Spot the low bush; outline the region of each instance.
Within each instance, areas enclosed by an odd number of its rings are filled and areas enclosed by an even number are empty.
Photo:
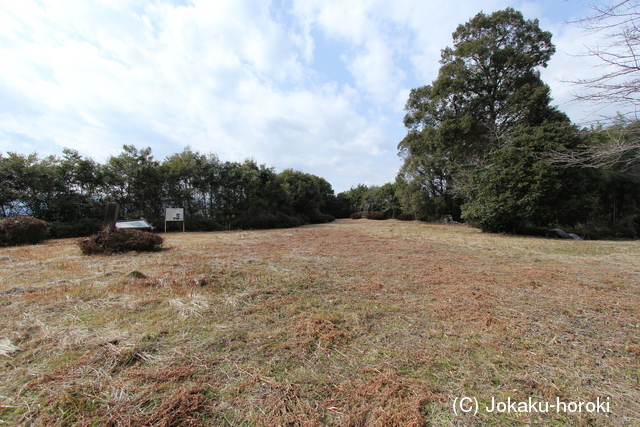
[[[619,238],[626,238],[637,239],[640,235],[640,214],[633,215],[628,215],[624,216],[618,221],[617,221],[612,230],[614,237]]]
[[[308,222],[311,224],[318,224],[331,222],[335,221],[335,217],[331,215],[327,214],[319,213],[315,213],[317,214],[311,214],[307,216],[308,218]]]
[[[350,218],[353,219],[358,219],[362,218],[362,212],[355,212],[351,214],[350,213]]]
[[[12,246],[26,244],[36,244],[45,240],[48,236],[48,232],[50,224],[42,220],[26,216],[10,217],[0,222],[0,246]]]
[[[141,252],[158,250],[163,243],[163,238],[155,234],[144,231],[132,229],[119,229],[114,232],[108,231],[103,231],[97,234],[84,239],[79,240],[78,244],[83,254],[87,255],[102,254],[106,255],[134,251]]]
[[[276,213],[263,213],[255,214],[235,224],[234,223],[235,228],[248,229],[264,229],[287,228],[297,227],[303,224],[302,220],[297,217],[287,215],[281,212]]]
[[[516,228],[516,234],[523,235],[541,237],[545,237],[550,229],[548,228],[540,227],[532,225],[523,225]]]
[[[69,223],[61,222],[57,221],[52,223],[49,231],[50,237],[55,239],[62,238],[69,238],[89,236],[97,233],[102,229],[103,225],[102,221],[98,219],[83,218],[75,222]]]
[[[200,217],[193,217],[186,221],[185,228],[189,231],[218,231],[223,230],[223,226],[213,219],[206,218]],[[182,222],[167,222],[167,230],[177,230],[182,231]],[[172,229],[168,227],[173,226]],[[164,223],[163,225],[160,227],[164,227]]]
[[[385,217],[385,219],[395,219],[395,215],[396,217],[394,210],[390,209],[388,209],[382,212]]]
[[[408,214],[404,213],[397,216],[396,219],[403,221],[412,221],[416,220],[416,218],[414,214]]]
[[[372,212],[367,215],[367,219],[376,220],[382,220],[387,219],[384,213],[382,212]]]

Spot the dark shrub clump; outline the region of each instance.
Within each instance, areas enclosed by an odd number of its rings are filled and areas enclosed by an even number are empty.
[[[350,213],[350,218],[353,219],[360,219],[362,216],[362,212],[355,212],[351,214]]]
[[[332,215],[320,213],[315,213],[306,216],[307,222],[311,224],[319,224],[331,222],[335,221],[335,217]]]
[[[83,254],[87,255],[98,254],[107,254],[122,253],[132,251],[137,251],[137,252],[158,250],[163,243],[163,238],[155,234],[146,231],[127,229],[119,229],[114,232],[108,231],[103,231],[97,234],[78,241],[78,244]]]
[[[403,221],[412,221],[416,220],[416,218],[414,214],[408,214],[404,213],[397,216],[397,219]]]
[[[48,236],[49,223],[32,217],[24,216],[17,216],[8,218],[0,222],[0,246],[12,246],[24,244],[36,244],[45,240]]]
[[[526,235],[533,236],[541,237],[545,237],[548,232],[548,228],[537,227],[532,225],[529,225],[525,226],[521,226],[516,228],[516,234]]]
[[[59,222],[61,221],[52,222],[49,232],[51,238],[69,238],[89,236],[99,232],[103,226],[102,221],[98,219],[84,218],[71,223]]]
[[[367,215],[367,219],[376,220],[382,220],[387,219],[384,213],[380,212],[372,212]]]
[[[265,229],[288,228],[296,227],[302,225],[302,221],[296,217],[287,215],[280,212],[276,214],[270,213],[259,213],[246,218],[240,222],[236,223],[236,227],[246,229]]]

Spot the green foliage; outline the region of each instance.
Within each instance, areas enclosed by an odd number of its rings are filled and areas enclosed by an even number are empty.
[[[468,185],[466,202],[462,207],[462,217],[469,221],[477,221],[482,231],[518,233],[523,231],[525,226],[551,226],[555,224],[575,224],[581,219],[586,219],[590,210],[590,206],[585,185],[585,175],[581,171],[573,169],[555,169],[546,161],[540,158],[553,147],[576,144],[576,132],[569,123],[549,122],[541,126],[518,128],[511,142],[492,153],[489,159],[492,166],[473,175]]]
[[[393,217],[398,204],[398,199],[396,195],[396,183],[387,183],[379,187],[371,187],[367,195],[367,197],[370,202],[370,208],[376,211],[384,212],[386,217]]]
[[[397,179],[398,197],[406,211],[415,213],[423,219],[437,219],[447,214],[458,220],[469,181],[475,173],[491,166],[486,157],[510,142],[514,129],[521,125],[536,126],[556,113],[550,106],[549,88],[540,79],[537,67],[545,67],[555,49],[551,42],[551,34],[540,30],[537,21],[525,20],[520,12],[509,8],[489,15],[480,13],[453,33],[454,48],[443,49],[439,75],[433,84],[412,90],[406,105],[407,113],[404,120],[408,133],[398,147],[404,162]]]
[[[36,244],[45,240],[48,236],[49,223],[42,220],[26,216],[14,216],[6,219],[0,222],[0,246],[12,246],[26,244]]]
[[[201,154],[187,147],[180,153],[173,154],[161,162],[154,159],[150,148],[141,149],[125,144],[122,153],[109,158],[104,166],[83,158],[74,150],[64,149],[63,157],[51,156],[41,160],[35,153],[27,156],[14,153],[0,154],[0,196],[1,216],[34,215],[52,223],[52,237],[73,237],[87,235],[100,231],[95,226],[103,221],[105,205],[109,202],[118,202],[120,218],[144,218],[157,228],[164,228],[164,207],[183,207],[185,211],[185,225],[187,229],[209,231],[222,229],[288,227],[309,223],[319,223],[334,220],[333,216],[325,214],[327,209],[339,211],[339,204],[329,183],[321,177],[290,170],[277,175],[273,169],[249,159],[243,162],[222,162],[213,154]],[[169,223],[168,231],[175,227],[176,223]]]
[[[287,215],[281,212],[275,214],[271,213],[254,214],[243,224],[243,228],[250,229],[264,229],[285,228],[298,227],[304,223],[300,218]]]
[[[333,191],[330,184],[324,179],[314,175],[288,169],[277,175],[291,204],[295,211],[302,214],[312,214],[319,213],[323,207],[327,205],[333,195]]]
[[[640,238],[640,187],[637,180],[622,171],[607,169],[599,169],[592,172],[592,190],[595,201],[595,208],[589,219],[589,223],[591,230],[591,235],[608,236],[619,238]]]
[[[544,156],[558,168],[564,169],[568,168],[581,169],[588,182],[587,196],[593,209],[586,222],[581,222],[580,228],[584,229],[584,234],[592,238],[612,237],[617,238],[640,238],[640,147],[637,136],[640,131],[640,121],[630,121],[623,117],[619,117],[609,126],[594,126],[590,129],[584,129],[579,133],[583,136],[578,146],[561,147]]]
[[[411,214],[401,214],[397,216],[396,219],[403,221],[414,221],[416,220],[415,215]]]
[[[132,145],[124,145],[122,154],[110,157],[104,167],[105,192],[109,195],[105,201],[115,202],[120,205],[120,214],[125,218],[146,218],[152,220],[160,217],[163,210],[163,200],[162,193],[165,180],[161,172],[160,163],[153,158],[151,147],[139,150]]]
[[[334,196],[330,197],[323,211],[328,214],[330,214],[335,218],[348,218],[351,212],[350,206],[351,204],[349,200],[346,195],[346,192],[342,192]]]
[[[268,168],[264,165],[258,165],[254,160],[247,160],[242,164],[226,162],[222,167],[221,176],[221,184],[218,188],[217,197],[216,213],[215,217],[232,228],[265,228],[268,223],[272,221],[281,222],[284,216],[295,216],[295,212],[289,204],[285,190],[273,168]]]
[[[306,215],[302,215],[302,217],[305,221],[306,223],[313,224],[319,224],[331,222],[335,221],[335,217],[334,216],[329,214],[315,213],[315,214]]]
[[[387,219],[387,218],[383,212],[372,212],[367,215],[367,219],[374,220],[382,220]]]
[[[180,207],[184,208],[187,229],[192,230],[213,231],[221,228],[220,221],[213,218],[220,218],[215,201],[222,185],[222,164],[214,154],[205,155],[192,151],[190,147],[186,147],[181,153],[177,153],[167,157],[160,167],[164,180],[164,190],[163,203],[169,207]]]
[[[90,218],[83,218],[76,221],[67,223],[60,221],[52,222],[49,231],[50,238],[70,238],[88,236],[97,233],[102,230],[103,224],[101,220]]]
[[[592,187],[596,203],[596,208],[589,222],[592,229],[591,235],[602,235],[602,229],[608,230],[605,235],[618,238],[640,238],[640,145],[637,140],[640,132],[640,121],[629,121],[621,117],[609,127],[592,129],[587,135],[588,141],[586,150],[593,156],[590,160],[592,173]]]
[[[578,133],[566,116],[550,105],[550,88],[540,80],[539,67],[545,67],[555,51],[550,33],[540,30],[537,20],[525,20],[520,12],[510,8],[487,15],[480,13],[453,33],[454,46],[443,50],[439,77],[430,85],[412,90],[406,108],[405,125],[409,132],[398,147],[404,162],[396,181],[398,198],[406,212],[415,213],[418,218],[432,220],[449,215],[478,223],[482,230],[494,232],[521,232],[554,224],[573,224],[586,220],[593,207],[593,200],[588,191],[589,178],[582,170],[553,168],[544,158],[547,152],[575,147],[579,144]]]
[[[406,159],[396,178],[397,197],[403,211],[412,213],[412,219],[418,219],[429,221],[436,221],[447,215],[451,215],[455,218],[460,218],[460,200],[453,195],[447,188],[447,184],[452,177],[447,178],[443,176],[438,177],[428,172],[419,165],[411,164],[416,161],[420,162],[419,158]]]
[[[49,221],[73,222],[85,217],[94,216],[100,210],[98,198],[99,176],[96,164],[89,160],[83,160],[76,151],[65,149],[63,159],[52,155],[42,160],[35,153],[27,156],[11,152],[4,156],[0,155],[0,180],[2,184],[0,195],[1,214],[5,217],[19,215],[30,215]]]
[[[369,187],[363,184],[359,184],[359,185],[355,187],[351,187],[348,191],[340,193],[338,196],[344,200],[348,203],[348,210],[351,212],[362,211],[363,206],[367,199],[367,195],[369,191]]]
[[[141,252],[158,250],[163,243],[163,238],[157,235],[145,231],[129,229],[119,229],[114,232],[108,231],[103,231],[97,234],[78,241],[77,243],[83,254],[88,255],[100,254],[107,255],[134,251]]]
[[[225,229],[219,222],[212,218],[205,217],[199,216],[194,217],[196,218],[188,218],[185,224],[185,228],[189,230],[206,231],[220,231]],[[182,231],[182,225],[178,222],[168,222],[167,225],[167,231]],[[157,228],[164,227],[164,224],[158,225],[152,224]]]
[[[389,216],[394,217],[396,210],[400,210],[399,206],[396,187],[396,183],[387,183],[382,186],[367,186],[363,184],[353,187],[348,191],[339,194],[337,197],[345,201],[345,206],[348,206],[349,216],[353,213],[365,210],[374,211],[390,212]]]

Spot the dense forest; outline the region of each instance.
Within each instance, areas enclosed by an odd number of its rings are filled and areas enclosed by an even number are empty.
[[[26,215],[36,217],[52,224],[51,232],[54,237],[69,237],[87,234],[100,230],[108,201],[120,204],[119,217],[126,219],[144,218],[158,228],[162,228],[165,207],[184,207],[186,229],[207,231],[228,229],[291,227],[309,223],[326,222],[335,219],[330,215],[322,214],[322,210],[331,210],[335,197],[331,186],[325,179],[289,169],[277,174],[274,170],[249,159],[243,162],[222,162],[214,155],[195,152],[187,147],[181,153],[173,154],[161,162],[154,159],[150,148],[140,149],[126,144],[121,154],[111,157],[103,164],[81,156],[77,151],[65,149],[62,156],[50,156],[40,159],[37,154],[23,155],[11,152],[0,158],[0,203],[3,217]]]
[[[541,80],[540,73],[555,52],[551,34],[540,29],[537,20],[525,20],[520,12],[510,8],[487,15],[482,12],[453,32],[453,47],[443,48],[438,78],[430,84],[410,91],[404,122],[408,135],[397,145],[403,163],[395,182],[379,186],[359,185],[336,196],[326,179],[291,169],[280,172],[251,160],[240,162],[221,161],[215,154],[203,154],[188,148],[161,161],[154,159],[150,148],[140,149],[126,144],[121,153],[101,164],[68,148],[61,155],[41,158],[36,154],[0,153],[0,202],[2,218],[24,214],[50,222],[53,237],[69,237],[99,231],[107,202],[118,202],[122,219],[144,218],[157,227],[162,226],[164,207],[184,207],[188,230],[289,227],[330,221],[337,217],[359,217],[361,212],[378,212],[376,217],[474,223],[487,232],[540,234],[550,227],[566,227],[587,237],[640,238],[640,121],[626,115],[588,128],[579,128],[552,103],[549,86]],[[610,58],[603,50],[590,53],[631,74],[628,86],[619,83],[627,74],[613,74],[580,83],[593,89],[583,101],[614,102],[622,95],[634,106],[638,66],[621,56]],[[602,11],[602,16],[629,15],[633,18],[619,25],[635,25],[637,13],[624,9],[626,1]],[[626,45],[634,58],[637,39],[622,31],[613,34],[611,44]],[[597,25],[601,16],[595,15],[587,23]]]

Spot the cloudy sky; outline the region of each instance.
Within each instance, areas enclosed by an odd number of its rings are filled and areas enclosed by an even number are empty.
[[[584,107],[567,103],[572,88],[561,81],[594,72],[587,59],[576,57],[590,41],[579,28],[564,22],[588,15],[590,2],[582,0],[509,1],[505,0],[166,0],[7,0],[0,2],[0,152],[59,154],[67,146],[101,162],[121,152],[123,143],[152,148],[155,158],[160,160],[190,145],[195,151],[216,153],[221,160],[240,161],[250,157],[279,171],[290,168],[324,177],[338,193],[360,183],[377,186],[393,180],[401,163],[397,155],[397,145],[406,133],[402,123],[403,111],[410,89],[431,83],[438,75],[440,50],[451,45],[451,32],[482,10],[486,13],[512,6],[529,19],[539,18],[542,29],[553,32],[557,52],[542,77],[553,88],[554,102],[578,123],[593,118]]]

